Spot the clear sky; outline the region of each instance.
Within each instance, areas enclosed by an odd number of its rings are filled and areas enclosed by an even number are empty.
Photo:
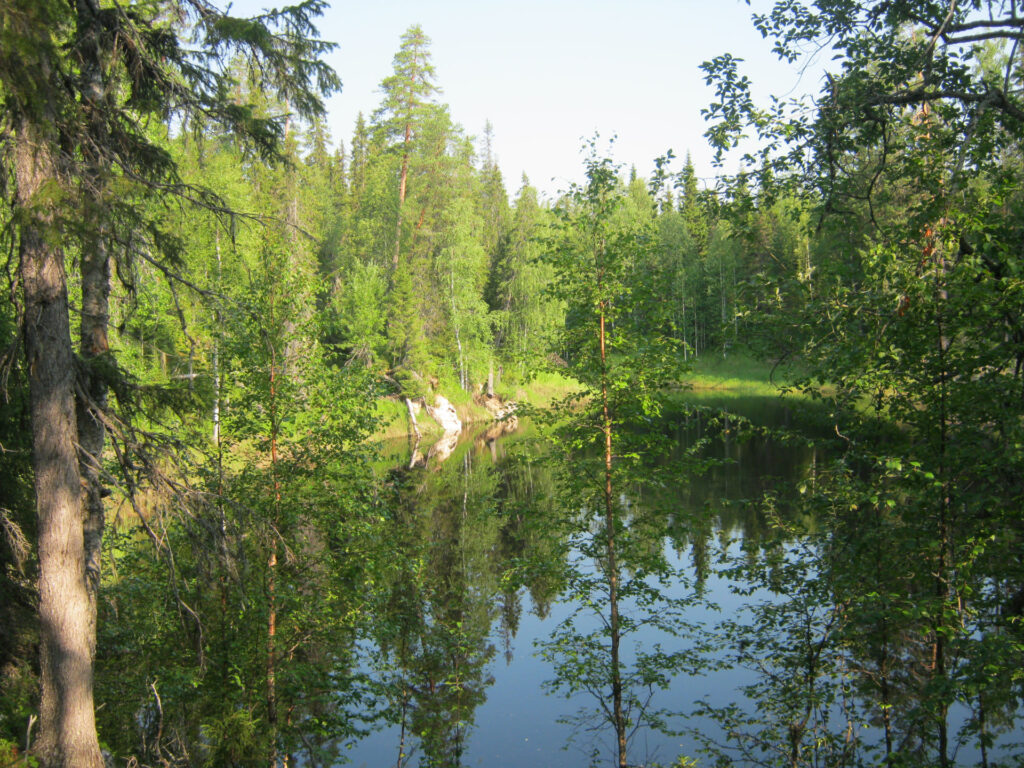
[[[443,101],[468,134],[480,137],[487,119],[493,124],[494,149],[510,195],[519,187],[522,174],[550,197],[581,176],[580,140],[599,132],[602,140],[616,134],[614,158],[647,176],[655,159],[671,147],[680,159],[690,150],[700,177],[714,176],[699,110],[713,98],[698,65],[725,51],[746,60],[745,69],[761,93],[794,94],[818,91],[817,76],[800,75],[795,68],[778,62],[750,21],[751,7],[741,0],[359,0],[335,0],[318,25],[323,38],[339,44],[328,59],[343,80],[343,91],[328,102],[331,136],[348,146],[358,111],[368,116],[380,102],[379,83],[390,73],[403,31],[418,22],[432,41],[431,50]],[[241,14],[276,4],[271,0],[236,0],[232,11]],[[767,9],[768,0],[753,0],[753,7]]]

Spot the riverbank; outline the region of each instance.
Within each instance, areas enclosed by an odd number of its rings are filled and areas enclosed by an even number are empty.
[[[495,384],[495,395],[502,402],[526,403],[536,407],[545,407],[558,398],[568,394],[578,388],[574,381],[557,373],[543,371],[527,383],[514,383],[500,382]],[[377,414],[383,424],[375,436],[382,439],[405,438],[410,432],[409,415],[404,399],[389,396],[377,402]],[[495,419],[492,413],[484,404],[483,395],[466,392],[456,385],[439,391],[455,408],[461,422],[465,425],[491,422]],[[443,432],[440,426],[422,410],[417,418],[419,430],[424,438],[440,436]]]
[[[743,352],[734,353],[723,358],[719,352],[707,354],[691,362],[691,368],[681,387],[695,393],[710,392],[738,397],[778,397],[793,381],[792,371],[789,367],[777,366],[772,363],[758,360]]]
[[[724,398],[777,397],[792,380],[787,371],[755,359],[744,353],[736,353],[723,358],[719,353],[710,353],[691,361],[691,369],[680,384],[679,393],[690,401],[708,398],[716,400]],[[542,408],[576,390],[578,386],[572,379],[555,372],[542,372],[526,383],[499,382],[495,388],[496,396],[503,402],[525,403]],[[383,439],[406,437],[410,431],[408,411],[403,399],[391,397],[379,401],[377,407],[382,426],[376,436]],[[485,423],[493,420],[493,416],[483,403],[481,396],[466,392],[454,386],[440,392],[454,405],[463,424]],[[422,411],[417,423],[424,438],[440,436],[443,430]]]

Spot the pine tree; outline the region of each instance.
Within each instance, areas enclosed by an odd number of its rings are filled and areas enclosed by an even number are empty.
[[[396,371],[399,381],[411,396],[421,396],[425,394],[422,372],[427,369],[428,355],[425,335],[419,309],[418,297],[411,266],[402,264],[393,277],[387,320],[388,349],[392,369]]]
[[[400,256],[404,205],[406,200],[411,150],[432,97],[438,90],[433,81],[435,74],[429,50],[430,40],[419,25],[413,25],[402,35],[400,48],[393,61],[393,74],[382,81],[381,88],[384,95],[382,103],[374,113],[372,120],[377,141],[387,146],[397,146],[401,158],[400,163],[394,249],[392,270],[397,270]],[[400,138],[400,146],[394,143]]]
[[[678,186],[680,193],[679,205],[690,237],[694,242],[699,254],[703,254],[706,248],[709,229],[708,220],[691,156],[688,152],[686,160],[678,181]]]
[[[509,213],[508,196],[504,186],[501,171],[497,164],[493,151],[493,129],[489,121],[485,124],[483,155],[479,175],[479,192],[477,196],[479,212],[482,219],[483,228],[480,235],[481,243],[493,262],[497,252],[500,241],[507,228]]]
[[[365,189],[365,178],[367,158],[369,150],[369,137],[362,111],[357,117],[352,140],[351,158],[349,176],[350,180],[349,187],[353,207],[358,206],[360,198]]]

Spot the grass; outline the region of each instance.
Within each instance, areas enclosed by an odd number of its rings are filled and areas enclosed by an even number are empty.
[[[546,371],[536,374],[529,382],[512,383],[496,388],[496,393],[506,401],[510,400],[540,408],[547,407],[555,400],[578,390],[580,386],[573,380],[557,372]]]
[[[409,429],[407,407],[404,400],[392,397],[379,399],[376,403],[376,414],[380,420],[381,426],[374,435],[375,438],[388,439],[407,436]],[[440,433],[440,429],[433,421],[428,419],[429,424],[421,424],[421,432],[430,426],[434,426]]]
[[[783,388],[791,384],[794,377],[792,368],[780,366],[773,371],[773,364],[757,360],[744,352],[734,352],[723,358],[719,352],[711,352],[693,361],[691,372],[685,377],[684,384],[696,394],[709,393],[739,397],[774,397],[780,395]]]
[[[788,389],[802,373],[798,364],[775,366],[771,363],[757,360],[743,351],[735,351],[723,359],[720,352],[709,353],[692,362],[691,372],[685,376],[681,388],[674,393],[670,401],[676,406],[695,405],[725,410],[745,416],[755,423],[790,423],[791,418],[799,420],[810,434],[818,435],[832,432],[835,422],[828,403],[799,390]],[[826,395],[832,389],[826,386],[821,389]],[[765,421],[766,414],[777,414]]]
[[[715,400],[738,398],[776,398],[793,379],[793,369],[780,366],[773,371],[773,365],[755,359],[745,352],[732,352],[724,359],[719,352],[710,352],[691,362],[692,368],[681,383],[681,394],[688,401]],[[548,407],[556,400],[577,390],[579,386],[572,379],[557,372],[544,371],[525,382],[500,381],[495,384],[496,395],[506,402],[513,401],[541,408]],[[388,438],[406,437],[410,431],[407,408],[403,399],[392,397],[378,401],[377,408],[383,425],[375,437]],[[463,423],[484,422],[492,418],[486,408],[474,402],[472,394],[464,390],[454,380],[440,382],[439,390],[455,407]],[[422,410],[417,420],[420,431],[425,438],[441,435],[441,428]],[[790,397],[803,398],[800,393],[790,393]]]

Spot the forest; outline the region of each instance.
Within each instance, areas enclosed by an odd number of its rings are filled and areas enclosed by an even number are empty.
[[[751,3],[752,23],[795,68],[817,56],[826,70],[818,93],[757,103],[740,51],[724,52],[692,75],[712,87],[703,140],[716,149],[721,175],[702,181],[688,153],[659,157],[649,179],[615,161],[615,144],[595,135],[581,147],[583,178],[549,201],[526,179],[503,179],[491,127],[471,136],[443,101],[427,33],[415,23],[397,41],[376,109],[349,126],[329,126],[323,101],[342,87],[316,26],[329,4],[313,0],[243,18],[218,0],[3,0],[0,4],[0,530],[0,766],[52,768],[487,764],[473,746],[504,650],[536,658],[574,746],[529,763],[493,755],[494,765],[897,767],[1021,766],[1024,753],[1024,165],[1024,11],[1015,0],[779,0]],[[701,371],[745,364],[764,380],[756,410],[701,394]],[[418,409],[442,398],[483,432],[443,448]],[[360,743],[382,736],[394,742],[384,757],[355,757]],[[515,641],[531,622],[547,622],[530,647]],[[645,751],[660,733],[676,751]]]

